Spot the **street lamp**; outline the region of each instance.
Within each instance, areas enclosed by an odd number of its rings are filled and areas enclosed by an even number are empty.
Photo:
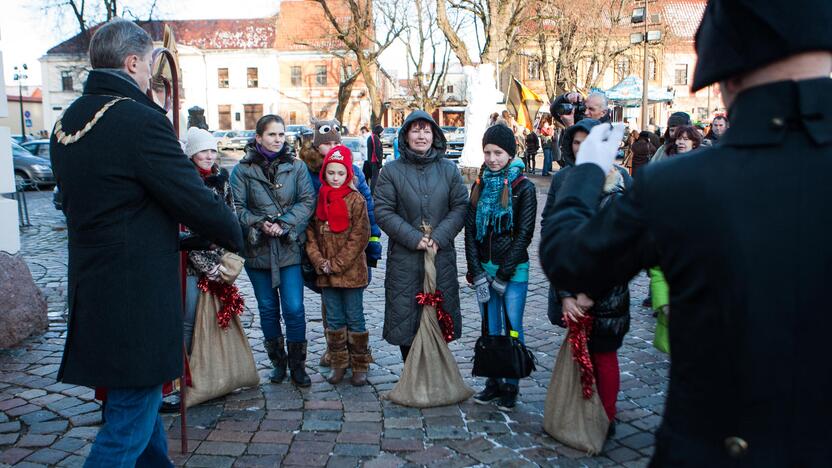
[[[26,137],[23,105],[22,86],[22,81],[28,78],[27,72],[28,68],[25,63],[20,67],[16,66],[13,68],[14,70],[13,80],[18,82],[19,89],[19,93],[20,101],[19,99],[20,114],[21,134],[25,142]]]
[[[650,2],[655,0],[643,0],[644,6],[636,8],[632,11],[631,20],[631,24],[643,24],[643,32],[630,33],[630,43],[633,45],[643,43],[643,82],[642,99],[641,126],[643,130],[647,130],[648,120],[648,108],[649,104],[648,97],[649,82],[648,69],[648,44],[652,42],[657,42],[661,40],[662,36],[661,31],[657,30],[652,30],[648,31],[649,19],[648,7]]]

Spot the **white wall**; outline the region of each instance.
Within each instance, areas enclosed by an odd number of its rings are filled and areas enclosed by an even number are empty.
[[[19,238],[17,204],[14,200],[0,197],[0,250],[13,254],[17,253],[20,249],[20,242]],[[10,132],[7,127],[0,127],[0,194],[4,194],[14,192],[14,182]],[[8,111],[4,77],[0,72],[0,117],[8,117]],[[3,56],[0,50],[0,70],[3,70]]]
[[[206,122],[211,130],[219,129],[218,105],[231,105],[232,129],[240,130],[245,129],[244,104],[262,104],[264,114],[278,113],[279,70],[277,52],[271,49],[255,50],[210,50],[202,51],[191,47],[179,46],[179,57],[184,95],[182,113],[186,115],[188,109],[194,106],[202,107],[205,111]],[[248,67],[256,67],[258,71],[258,88],[247,88],[247,71]],[[227,68],[229,75],[229,88],[218,88],[218,68]],[[235,117],[238,112],[240,116],[239,122]]]
[[[41,58],[43,105],[43,128],[50,132],[54,126],[54,124],[66,108],[81,95],[89,67],[86,55],[66,54],[46,55]],[[63,91],[61,73],[66,70],[71,71],[73,79],[73,91]]]

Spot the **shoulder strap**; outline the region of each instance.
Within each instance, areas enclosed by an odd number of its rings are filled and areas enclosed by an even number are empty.
[[[521,174],[512,182],[511,186],[512,190],[516,188],[522,181],[527,179],[527,177],[525,175]]]

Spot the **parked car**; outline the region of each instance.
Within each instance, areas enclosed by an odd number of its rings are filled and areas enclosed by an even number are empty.
[[[25,142],[19,145],[34,155],[48,160],[50,159],[50,154],[49,150],[50,140],[46,139],[41,139],[37,140],[32,140]]]
[[[11,135],[12,139],[15,143],[20,144],[24,142],[29,141],[33,139],[34,138],[26,135],[17,134],[13,134],[15,135]]]
[[[399,131],[399,127],[386,127],[382,132],[381,137],[382,145],[385,146],[392,147],[393,142],[395,139]]]
[[[314,130],[308,126],[300,125],[288,125],[285,131],[286,139],[286,143],[295,147],[295,150],[298,151],[301,143],[304,138],[310,138],[314,134]]]
[[[353,163],[359,167],[359,168],[363,167],[364,156],[361,150],[362,137],[342,137],[342,144],[350,149],[352,153],[353,159]]]
[[[236,132],[235,136],[231,137],[225,149],[234,150],[243,150],[250,140],[251,141],[255,136],[256,131],[252,130],[245,130]]]
[[[236,137],[239,131],[227,130],[212,131],[212,135],[217,138],[219,150],[225,150],[229,149],[229,145],[231,141],[231,139]]]
[[[440,127],[446,139],[446,141],[450,141],[457,130],[457,127],[453,126],[442,126]]]
[[[51,166],[51,161],[34,155],[16,143],[12,142],[13,162],[15,181],[16,186],[21,189],[55,184],[55,178]]]

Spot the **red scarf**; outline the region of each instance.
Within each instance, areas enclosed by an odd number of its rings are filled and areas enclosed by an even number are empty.
[[[323,180],[319,193],[316,211],[316,215],[319,220],[329,223],[330,231],[337,233],[343,232],[350,227],[349,212],[345,198],[352,190],[346,181],[341,187],[333,188]],[[323,172],[320,177],[323,179]]]
[[[322,183],[319,192],[316,213],[317,218],[328,223],[331,231],[335,233],[343,232],[350,226],[349,213],[345,200],[346,196],[352,191],[350,184],[354,177],[351,151],[343,145],[339,145],[330,149],[325,158],[319,173],[319,177]],[[346,178],[343,185],[334,189],[326,180],[326,168],[331,163],[340,163],[346,170]]]
[[[213,168],[207,170],[203,169],[198,166],[196,166],[197,169],[200,175],[203,179],[208,177],[213,174]]]

